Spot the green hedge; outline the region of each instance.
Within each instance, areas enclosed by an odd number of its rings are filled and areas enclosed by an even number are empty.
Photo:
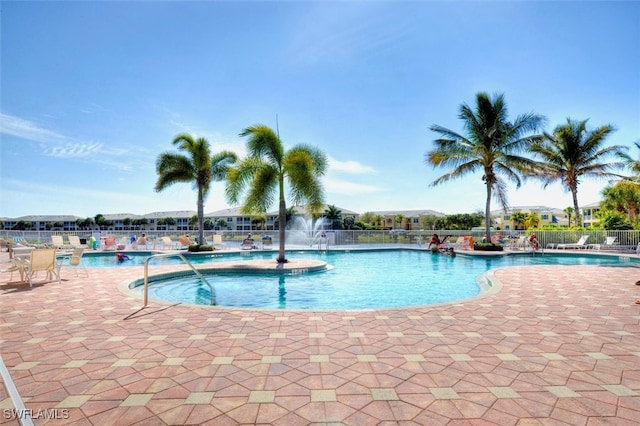
[[[191,252],[199,252],[214,251],[214,249],[212,245],[203,245],[193,244],[188,247],[188,251]]]
[[[478,242],[474,242],[474,250],[479,251],[503,251],[503,247],[501,244],[487,243]]]

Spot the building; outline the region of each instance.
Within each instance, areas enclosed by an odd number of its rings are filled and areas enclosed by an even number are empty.
[[[513,219],[513,214],[517,212],[528,213],[535,213],[540,219],[538,227],[546,225],[553,224],[560,226],[568,226],[569,222],[568,215],[561,209],[544,206],[518,206],[508,208],[506,212],[502,209],[494,210],[490,212],[491,216],[492,226],[498,229],[507,231],[512,230],[524,229],[523,224],[517,224]]]

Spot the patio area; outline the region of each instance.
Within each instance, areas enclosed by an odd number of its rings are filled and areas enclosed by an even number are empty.
[[[640,267],[536,266],[498,269],[492,276],[504,285],[501,291],[479,299],[452,304],[405,309],[356,311],[265,311],[152,303],[142,310],[142,299],[121,293],[117,286],[143,276],[142,266],[89,269],[89,278],[76,278],[74,270],[62,268],[62,281],[33,286],[9,283],[9,273],[0,274],[0,353],[7,372],[0,387],[0,424],[20,425],[16,402],[9,390],[14,387],[35,424],[107,425],[270,424],[283,425],[330,424],[375,425],[386,422],[390,424],[444,425],[497,424],[637,425],[640,414],[640,305],[634,302],[640,298]],[[8,264],[8,252],[0,253],[0,270]],[[171,267],[158,266],[152,272],[163,272]]]

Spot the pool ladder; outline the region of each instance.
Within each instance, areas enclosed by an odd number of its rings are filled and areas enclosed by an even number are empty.
[[[202,282],[203,282],[209,287],[211,296],[211,305],[216,305],[215,291],[213,287],[199,271],[180,253],[170,253],[168,254],[160,254],[152,255],[147,258],[144,263],[144,285],[143,289],[144,307],[148,306],[148,268],[149,262],[153,259],[157,258],[178,257],[200,278]]]

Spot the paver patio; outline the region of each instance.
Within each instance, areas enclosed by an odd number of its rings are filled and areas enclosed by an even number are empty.
[[[487,297],[453,304],[406,309],[351,311],[266,311],[153,303],[141,310],[141,299],[119,292],[118,284],[142,277],[142,267],[89,269],[89,278],[76,278],[74,269],[62,269],[63,282],[33,286],[8,283],[9,274],[0,274],[0,351],[7,371],[35,424],[112,425],[262,424],[303,425],[314,423],[363,425],[392,424],[444,425],[495,424],[637,425],[640,418],[640,309],[639,267],[535,266],[495,270],[493,278],[503,283],[502,290]],[[0,424],[19,424],[5,381],[0,388]],[[0,254],[0,269],[6,265],[7,253]]]

